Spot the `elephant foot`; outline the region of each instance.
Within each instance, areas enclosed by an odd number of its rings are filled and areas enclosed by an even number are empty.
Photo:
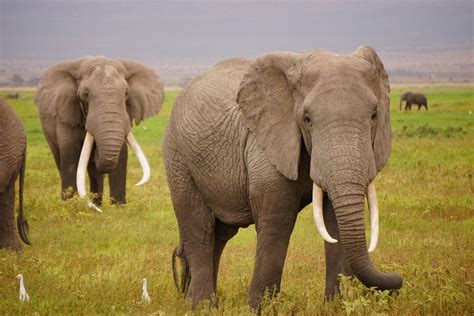
[[[173,277],[177,291],[184,296],[185,298],[190,284],[191,278],[189,263],[188,258],[186,257],[182,244],[174,249],[172,256],[172,267]],[[180,271],[178,271],[178,264],[180,267]],[[176,262],[179,261],[179,264]]]
[[[0,249],[9,249],[15,251],[21,251],[22,249],[22,245],[20,241],[17,237],[13,237],[15,238],[0,238]]]
[[[111,197],[111,203],[112,205],[116,205],[120,206],[121,205],[125,205],[127,202],[125,197],[123,198],[115,198]]]

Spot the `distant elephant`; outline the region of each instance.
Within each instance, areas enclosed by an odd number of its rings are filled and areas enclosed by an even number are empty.
[[[18,99],[20,95],[19,94],[19,93],[15,91],[16,92],[10,92],[7,94],[7,98],[10,99]]]
[[[428,109],[428,104],[426,96],[422,93],[418,93],[406,92],[401,96],[400,101],[400,112],[402,109],[402,104],[405,100],[406,101],[405,110],[410,110],[410,112],[413,104],[414,104],[418,105],[418,109],[419,111],[423,105],[427,111]]]
[[[373,49],[362,45],[352,55],[339,55],[321,50],[305,53],[276,52],[265,55],[253,62],[245,59],[232,59],[219,62],[210,70],[194,79],[176,99],[163,141],[164,160],[172,202],[179,226],[180,244],[173,254],[173,261],[180,258],[187,263],[179,290],[192,300],[193,306],[206,299],[217,305],[214,297],[220,258],[227,241],[235,235],[239,228],[256,224],[257,246],[254,270],[249,293],[249,305],[258,309],[264,291],[278,292],[289,241],[299,211],[313,201],[313,210],[317,228],[325,240],[326,264],[326,298],[331,299],[338,290],[338,273],[354,274],[365,286],[381,289],[400,289],[403,280],[398,274],[381,272],[375,268],[368,254],[376,248],[378,229],[378,208],[373,179],[386,164],[391,151],[391,137],[388,77],[381,61]],[[364,198],[368,197],[372,230],[369,251],[366,244],[364,217]]]
[[[95,196],[93,203],[88,205],[95,208],[102,203],[103,187],[103,173],[109,173],[110,196],[113,203],[122,204],[126,203],[127,142],[138,159],[143,169],[143,178],[137,185],[143,184],[149,179],[150,169],[147,161],[131,132],[131,126],[133,119],[137,125],[144,119],[158,113],[162,105],[164,94],[163,86],[158,77],[152,70],[145,66],[130,60],[115,60],[100,56],[95,57],[87,57],[58,64],[47,70],[40,81],[35,101],[38,108],[44,133],[53,155],[61,177],[62,199],[68,199],[76,189],[81,197],[86,197],[85,174],[87,169],[90,180],[90,190]]]
[[[23,126],[15,112],[7,103],[4,99],[0,97],[0,248],[9,248],[15,250],[21,250],[22,248],[15,226],[15,216],[14,212],[15,206],[15,182],[19,176],[19,213],[17,219],[17,223],[18,233],[23,241],[30,246],[30,243],[27,235],[28,225],[27,221],[23,218],[23,196],[25,175],[26,153],[26,138]]]

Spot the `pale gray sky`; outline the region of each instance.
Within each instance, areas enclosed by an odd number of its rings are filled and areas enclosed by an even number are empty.
[[[356,1],[133,1],[93,0],[58,1],[44,0],[0,0],[0,57],[5,61],[27,60],[52,61],[74,58],[86,55],[102,54],[112,57],[127,57],[147,62],[187,63],[213,61],[224,57],[237,56],[253,57],[266,52],[278,50],[302,51],[320,48],[324,48],[340,52],[349,52],[361,44],[368,44],[382,52],[439,51],[462,47],[473,47],[473,1],[378,1],[372,0]]]

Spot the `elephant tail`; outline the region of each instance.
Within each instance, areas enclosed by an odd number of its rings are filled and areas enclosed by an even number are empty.
[[[172,269],[174,282],[176,287],[177,291],[185,297],[190,284],[191,279],[189,263],[188,259],[185,254],[183,245],[180,242],[180,245],[174,249],[172,256]],[[182,272],[181,270],[180,277],[178,274],[178,266],[177,262],[179,259]]]
[[[19,187],[19,213],[17,219],[17,226],[20,237],[25,244],[31,245],[31,244],[28,238],[29,225],[27,220],[23,217],[23,206],[24,180],[25,176],[26,158],[26,146],[23,154],[19,178],[20,178]]]
[[[403,98],[401,98],[400,101],[400,112],[402,110],[402,106]]]

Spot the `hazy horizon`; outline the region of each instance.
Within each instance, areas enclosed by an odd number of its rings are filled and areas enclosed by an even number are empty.
[[[160,72],[166,76],[180,78],[192,76],[220,59],[239,56],[252,58],[271,51],[305,51],[324,48],[341,53],[351,52],[363,43],[374,47],[390,70],[409,74],[414,67],[430,76],[456,77],[457,72],[462,73],[462,78],[473,78],[473,1],[377,1],[373,0],[353,1],[219,1],[134,1],[88,0],[57,1],[45,0],[0,0],[0,58],[6,74],[12,73],[4,68],[22,64],[40,66],[35,75],[46,66],[59,61],[81,57],[85,55],[105,55],[112,58],[125,57],[160,67]],[[22,66],[16,66],[15,71],[20,72]]]

